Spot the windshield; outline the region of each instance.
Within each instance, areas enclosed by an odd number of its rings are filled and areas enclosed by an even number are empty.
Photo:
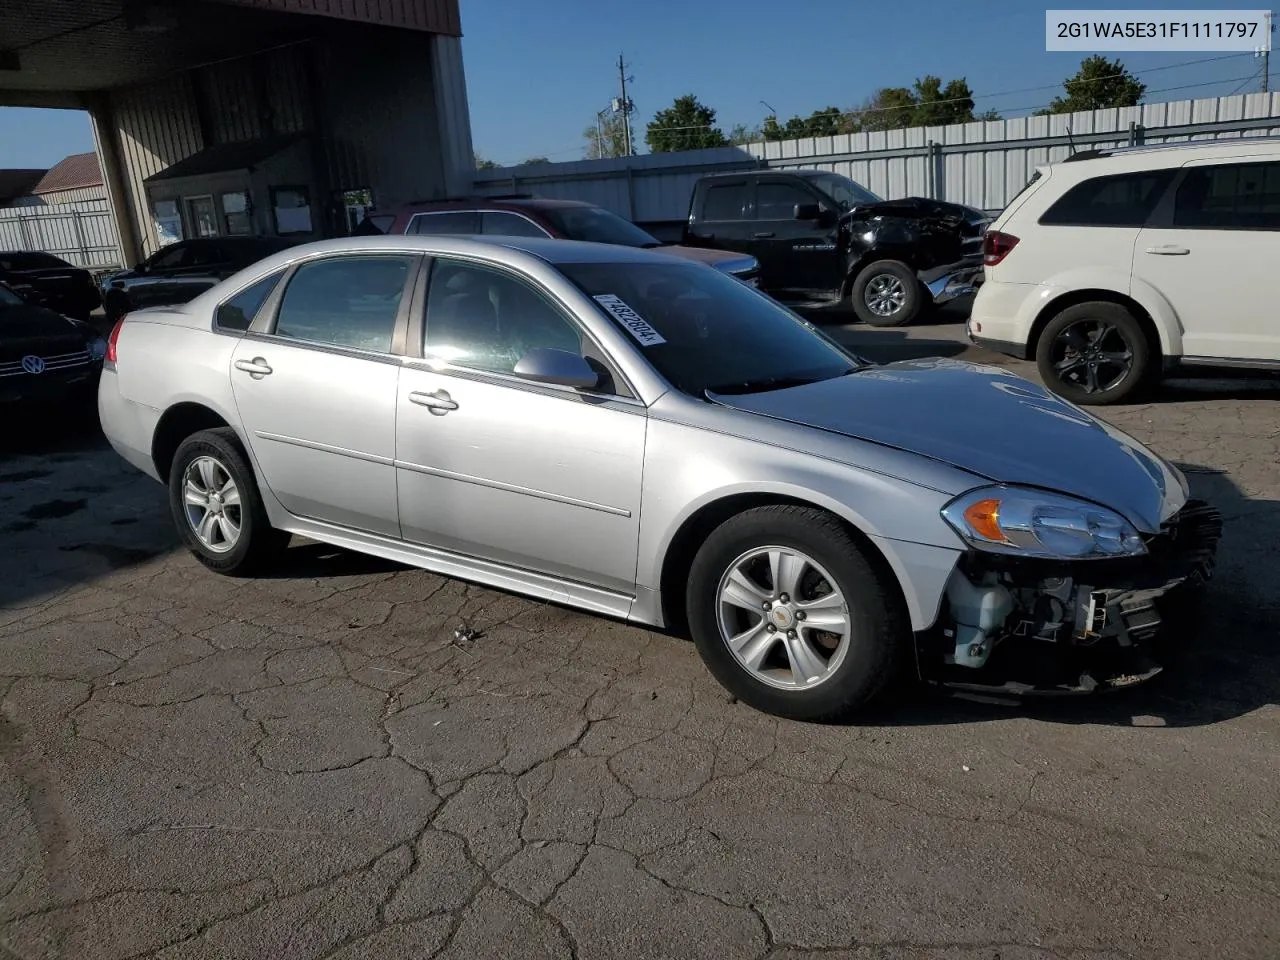
[[[0,307],[22,306],[24,302],[18,295],[8,288],[4,286],[0,286]]]
[[[558,268],[584,292],[596,299],[608,316],[639,343],[644,356],[676,389],[701,398],[707,390],[718,393],[750,393],[836,378],[858,368],[856,360],[800,317],[739,281],[698,263],[631,263],[561,263]]]
[[[538,211],[567,239],[646,248],[661,246],[660,242],[645,231],[619,216],[601,208],[589,206],[570,206],[566,207],[547,207]]]
[[[846,210],[856,205],[882,202],[881,198],[849,178],[833,173],[824,173],[810,178],[813,185],[833,199],[842,210]]]

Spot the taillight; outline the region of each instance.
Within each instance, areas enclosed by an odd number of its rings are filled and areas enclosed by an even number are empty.
[[[994,266],[998,264],[1012,251],[1019,241],[1018,237],[998,231],[989,230],[985,234],[983,240],[983,261],[985,266]]]
[[[117,360],[117,344],[126,316],[121,316],[114,325],[108,337],[105,357],[105,361],[109,363],[115,363]]]

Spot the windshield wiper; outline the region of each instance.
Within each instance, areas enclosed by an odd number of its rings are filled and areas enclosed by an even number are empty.
[[[821,377],[772,377],[741,381],[706,387],[704,392],[727,395],[756,393],[802,386],[818,382],[827,378]]]

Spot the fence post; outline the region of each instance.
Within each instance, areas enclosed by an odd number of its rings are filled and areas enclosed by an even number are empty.
[[[73,211],[73,219],[79,250],[81,261],[80,266],[85,267],[90,266],[90,259],[81,220],[81,213],[78,211]]]
[[[945,179],[945,164],[940,143],[930,140],[929,145],[929,165],[931,173],[931,180],[930,184],[931,190],[930,199],[945,199],[946,190]]]
[[[17,220],[23,249],[28,251],[34,249],[32,243],[26,218],[19,214]]]
[[[628,219],[634,222],[636,214],[634,183],[634,172],[629,162],[626,169],[628,208]]]

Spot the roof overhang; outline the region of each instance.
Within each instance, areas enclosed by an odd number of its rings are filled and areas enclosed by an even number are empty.
[[[460,35],[458,0],[421,0],[392,4],[368,0],[311,0],[305,5],[295,0],[27,0],[0,4],[0,105],[83,108],[83,94],[176,75],[192,68],[303,41],[342,36],[353,30],[401,30]]]

